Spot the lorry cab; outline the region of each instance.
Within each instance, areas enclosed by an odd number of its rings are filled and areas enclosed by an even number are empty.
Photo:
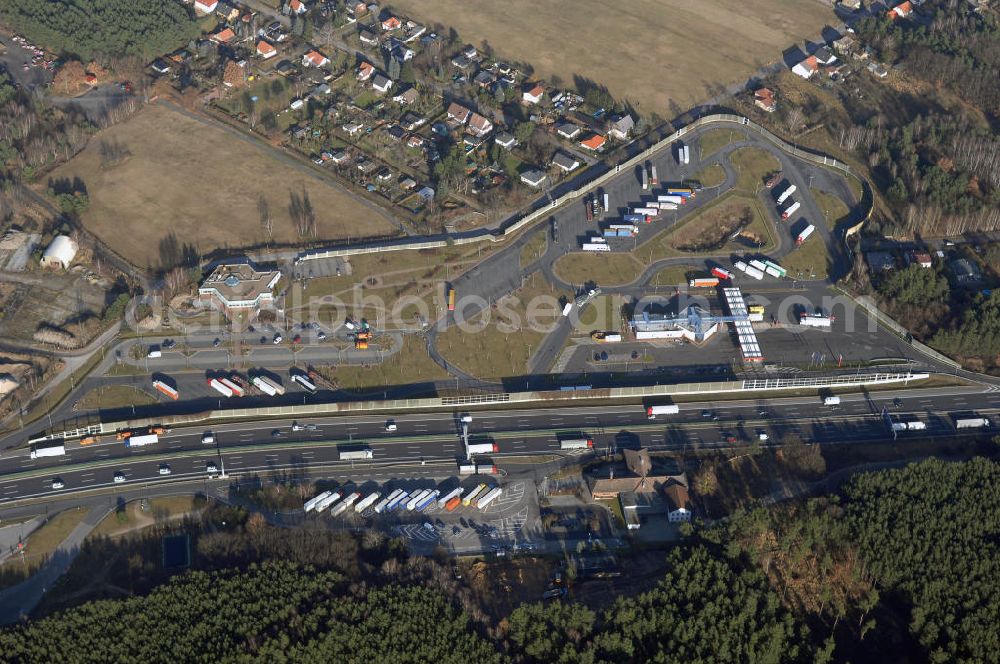
[[[63,481],[59,478],[54,478],[51,482],[51,488],[54,490],[62,489],[65,485]]]
[[[114,483],[123,483],[127,480],[124,472],[120,471],[116,471],[113,478]]]
[[[215,444],[215,435],[211,432],[206,432],[202,437],[202,444]]]

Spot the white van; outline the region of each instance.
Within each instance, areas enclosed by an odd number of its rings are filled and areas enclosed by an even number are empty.
[[[159,348],[152,348],[148,351],[147,358],[151,359],[162,358],[162,353]]]
[[[397,426],[394,420],[389,419],[385,425],[385,432],[393,432],[397,431]]]
[[[214,435],[210,432],[203,435],[202,440],[202,444],[215,444],[215,439]]]
[[[839,396],[829,396],[824,398],[823,403],[826,406],[835,406],[840,405],[841,401]]]
[[[461,423],[468,424],[472,422],[472,415],[467,413],[462,415],[460,419]]]

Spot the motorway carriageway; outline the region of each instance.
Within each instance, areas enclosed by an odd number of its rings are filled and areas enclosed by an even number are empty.
[[[399,464],[433,464],[436,474],[454,474],[463,451],[456,416],[450,413],[418,413],[393,416],[399,430],[394,434],[384,432],[384,417],[354,416],[301,420],[316,425],[316,430],[291,433],[289,420],[222,425],[212,428],[219,445],[202,445],[203,428],[178,429],[161,437],[160,444],[132,451],[119,440],[68,449],[67,456],[29,460],[26,448],[0,458],[0,504],[37,495],[56,496],[85,488],[111,486],[114,472],[124,471],[128,484],[176,481],[208,476],[205,465],[210,461],[221,467],[220,454],[230,475],[277,472],[298,476],[313,476],[321,468],[340,477],[372,475],[376,469],[397,471],[378,474],[399,477]],[[719,447],[727,434],[735,435],[742,445],[755,438],[758,431],[767,431],[776,444],[784,434],[797,433],[803,440],[823,442],[888,440],[891,436],[880,416],[883,405],[893,416],[924,421],[928,428],[919,434],[903,433],[898,438],[954,435],[950,413],[973,411],[986,417],[1000,414],[1000,391],[975,386],[883,391],[870,394],[841,395],[841,406],[836,410],[823,406],[818,396],[680,404],[681,414],[648,420],[641,406],[570,406],[529,410],[473,411],[470,439],[496,441],[501,451],[488,457],[503,468],[529,464],[532,456],[559,453],[559,437],[592,436],[598,449],[640,445],[663,450]],[[369,462],[339,461],[339,448],[371,446],[375,458]],[[66,484],[65,490],[48,490],[50,480],[58,475]],[[163,462],[171,465],[171,476],[159,476],[158,469]],[[719,416],[718,422],[701,416],[704,408]],[[282,429],[282,438],[271,437],[273,429]],[[760,408],[767,408],[767,419],[758,417]],[[903,402],[898,410],[892,406],[896,398]]]

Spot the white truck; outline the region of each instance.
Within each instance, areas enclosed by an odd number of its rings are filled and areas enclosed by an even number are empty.
[[[376,504],[373,511],[377,514],[381,514],[391,502],[404,493],[402,489],[396,489],[391,493]]]
[[[304,512],[309,512],[313,510],[316,506],[318,504],[328,497],[334,493],[331,491],[326,491],[308,500],[304,503],[303,508]]]
[[[141,447],[155,444],[159,442],[158,434],[151,433],[150,434],[136,435],[131,436],[125,439],[124,443],[127,448]]]
[[[339,458],[341,461],[348,460],[371,460],[373,457],[373,450],[369,448],[364,449],[348,450],[341,450],[339,454]]]
[[[373,492],[355,505],[355,512],[360,513],[372,505],[380,498],[381,494],[378,492]]]
[[[956,429],[981,428],[986,428],[990,427],[990,423],[989,419],[981,417],[975,418],[967,418],[957,419],[955,422]]]
[[[823,400],[823,405],[828,406],[835,406],[840,405],[841,401],[840,396],[826,396]]]
[[[794,193],[797,189],[795,185],[791,185],[786,189],[778,196],[777,200],[777,204],[780,205],[789,197]]]
[[[265,394],[269,396],[280,396],[285,394],[285,388],[281,385],[269,378],[264,376],[257,376],[252,379],[252,384]]]
[[[476,507],[479,509],[483,509],[496,499],[502,494],[502,489],[499,487],[495,487],[477,500]]]
[[[647,418],[651,420],[656,418],[657,415],[678,414],[679,412],[679,406],[672,404],[660,405],[647,406],[646,409]]]
[[[64,442],[60,440],[58,441],[40,442],[32,445],[30,449],[30,458],[35,459],[45,457],[61,456],[66,454]]]
[[[469,454],[487,454],[499,452],[499,447],[497,443],[491,442],[486,443],[470,443],[468,446],[468,450]]]

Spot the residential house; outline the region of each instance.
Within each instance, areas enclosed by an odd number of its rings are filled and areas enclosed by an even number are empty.
[[[635,125],[634,119],[628,114],[616,116],[611,119],[610,125],[608,131],[609,136],[622,141],[627,140],[631,133],[634,129]]]
[[[336,165],[342,165],[346,163],[350,160],[350,155],[346,150],[342,149],[336,149],[331,153],[330,161]]]
[[[916,264],[923,268],[932,268],[932,259],[930,253],[923,251],[911,251],[908,255],[908,262],[911,264]]]
[[[275,47],[268,42],[260,39],[257,43],[256,50],[257,55],[266,60],[277,55],[277,51]]]
[[[434,198],[435,194],[435,190],[428,186],[423,186],[417,193],[424,201],[429,202]]]
[[[356,165],[357,170],[366,175],[371,174],[379,168],[377,163],[374,161],[366,158],[362,158]]]
[[[409,131],[413,131],[426,123],[427,119],[411,111],[409,111],[404,114],[400,120],[400,124]]]
[[[425,140],[423,137],[417,134],[411,134],[408,138],[406,142],[407,147],[416,149],[424,147]]]
[[[393,173],[388,167],[383,167],[376,172],[376,178],[381,181],[385,181],[389,180],[393,177]]]
[[[472,114],[471,110],[457,103],[452,102],[447,109],[447,118],[461,124],[465,124],[469,119]]]
[[[831,52],[829,48],[823,46],[818,48],[813,55],[816,59],[818,64],[821,65],[827,66],[831,65],[837,61],[837,57]]]
[[[460,54],[451,59],[451,63],[453,66],[462,71],[465,71],[471,68],[474,64],[472,60],[463,55]]]
[[[398,142],[402,140],[406,135],[406,131],[402,127],[397,124],[393,124],[385,131],[394,141]]]
[[[216,9],[219,3],[218,0],[194,0],[194,9],[197,14],[206,15],[213,13]]]
[[[393,97],[393,101],[402,105],[410,105],[416,102],[419,98],[419,94],[414,86],[399,92]]]
[[[834,50],[842,55],[849,55],[856,49],[856,41],[852,35],[845,35],[835,40],[830,45]]]
[[[276,270],[258,270],[248,261],[244,263],[219,264],[200,286],[198,290],[198,299],[201,304],[228,313],[244,310],[256,311],[274,302],[274,287],[280,279],[281,273]]]
[[[534,188],[539,188],[547,180],[547,176],[544,172],[533,169],[521,173],[520,177],[520,181]]]
[[[288,5],[289,9],[293,14],[298,15],[304,14],[308,9],[304,3],[300,0],[290,0]]]
[[[596,152],[602,150],[607,141],[606,137],[599,134],[595,134],[585,140],[580,142],[580,145],[585,148]]]
[[[348,0],[345,4],[346,12],[356,18],[366,15],[368,12],[367,4],[361,0],[354,1]]]
[[[379,43],[379,38],[375,33],[363,25],[359,31],[359,38],[362,43],[367,45],[374,46]]]
[[[754,91],[754,102],[757,107],[769,113],[775,112],[776,108],[776,103],[773,90],[766,88],[760,88]]]
[[[215,42],[221,44],[228,44],[236,39],[236,34],[230,27],[226,27],[221,30],[211,35],[210,39]]]
[[[162,75],[169,73],[171,68],[170,64],[161,58],[157,58],[151,63],[150,68],[155,72]]]
[[[622,451],[625,458],[625,470],[620,469],[617,464],[610,464],[598,472],[597,476],[589,480],[592,498],[598,500],[619,498],[623,493],[629,492],[645,495],[653,500],[659,490],[674,482],[685,484],[683,475],[652,475],[652,462],[648,450],[644,449],[626,449]]]
[[[385,19],[381,21],[381,27],[383,31],[388,32],[393,31],[398,29],[403,25],[399,18],[390,15]]]
[[[580,164],[576,158],[562,151],[557,151],[552,160],[552,164],[558,167],[564,172],[570,172],[576,169]]]
[[[801,61],[792,68],[792,72],[807,80],[819,70],[817,58],[814,56],[808,56],[805,60]]]
[[[496,80],[495,76],[490,72],[486,70],[480,70],[472,79],[475,84],[481,88],[488,89]]]
[[[372,86],[374,90],[382,94],[388,92],[392,87],[393,81],[387,77],[377,73],[372,80]]]
[[[667,503],[667,509],[668,521],[672,523],[685,522],[689,522],[692,517],[691,505],[687,486],[675,480],[667,483],[663,490]]]
[[[582,132],[581,128],[576,124],[569,122],[563,122],[556,126],[556,133],[565,138],[572,140]]]
[[[328,95],[332,93],[332,88],[328,83],[324,82],[316,85],[310,93],[310,96],[315,97],[319,97]]]
[[[401,62],[406,62],[413,59],[416,55],[414,51],[408,47],[402,44],[397,44],[391,47],[390,53],[392,57]]]
[[[220,18],[223,23],[230,23],[235,21],[240,15],[240,10],[227,2],[219,1],[215,10],[216,15]]]
[[[507,132],[499,132],[494,138],[494,142],[498,145],[509,150],[513,148],[517,143],[515,137],[511,134]]]
[[[839,3],[842,7],[853,10],[857,10],[861,9],[862,4],[861,0],[839,0]]]
[[[355,122],[354,122],[343,125],[342,130],[350,136],[354,136],[360,133],[364,128],[364,124]]]
[[[526,104],[538,104],[545,93],[544,87],[539,84],[535,84],[528,89],[525,89],[522,93],[522,102]]]
[[[493,123],[485,117],[477,113],[473,113],[470,118],[468,125],[469,131],[478,137],[483,137],[493,129]]]
[[[909,16],[913,13],[913,4],[908,0],[895,6],[887,12],[887,16],[892,20],[900,18],[905,18]]]
[[[880,63],[876,62],[872,62],[867,65],[868,71],[878,78],[886,78],[888,75],[888,71],[886,67]]]
[[[462,55],[470,60],[476,60],[479,55],[477,49],[473,46],[469,45],[462,51]]]
[[[357,80],[363,82],[369,80],[375,72],[375,68],[370,62],[362,61],[358,66],[356,76]]]
[[[318,51],[314,50],[310,50],[303,56],[302,61],[303,67],[322,67],[329,64],[329,59]]]

